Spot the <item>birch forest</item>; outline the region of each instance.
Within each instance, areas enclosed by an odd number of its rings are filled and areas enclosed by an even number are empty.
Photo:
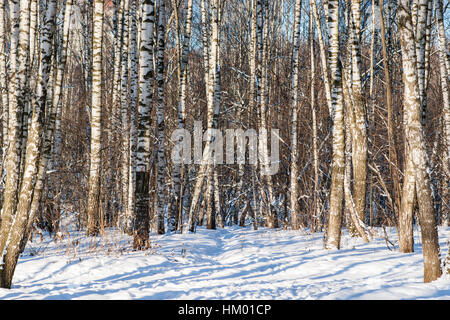
[[[63,234],[61,223],[68,216],[72,217],[73,227],[88,239],[101,238],[111,229],[131,238],[131,251],[149,251],[157,237],[194,236],[200,229],[213,230],[211,235],[225,228],[263,230],[275,234],[284,230],[318,235],[326,252],[342,252],[344,231],[365,244],[380,239],[402,255],[415,252],[414,232],[419,232],[423,282],[429,283],[450,273],[450,248],[438,238],[450,225],[450,6],[447,0],[0,0],[0,207],[0,288],[11,288],[16,268],[28,245],[46,234],[55,240]]]

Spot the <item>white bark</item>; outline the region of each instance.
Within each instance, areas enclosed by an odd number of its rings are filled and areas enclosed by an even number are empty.
[[[406,164],[405,179],[409,179],[410,174],[415,177],[415,187],[419,209],[419,220],[421,228],[424,263],[424,281],[429,282],[438,278],[442,272],[440,265],[440,253],[436,220],[436,215],[433,204],[431,193],[431,187],[428,172],[428,165],[423,128],[421,122],[421,105],[419,79],[416,61],[416,51],[414,35],[408,0],[402,0],[399,6],[398,15],[398,19],[400,35],[400,41],[402,52],[402,60],[404,89],[405,135],[409,148],[408,153],[410,158]],[[415,193],[410,192],[414,187],[404,182],[404,195],[402,199],[402,207],[404,202],[410,202]]]
[[[290,186],[290,209],[293,229],[298,229],[298,216],[299,212],[298,195],[298,183],[297,179],[298,171],[298,137],[297,133],[298,123],[299,93],[299,57],[300,35],[300,25],[302,0],[297,0],[295,7],[294,30],[294,45],[292,59],[292,64],[293,70],[292,74],[291,113],[291,141]]]
[[[157,182],[158,186],[157,205],[157,230],[158,234],[165,234],[164,217],[164,209],[166,202],[164,193],[165,185],[165,170],[166,166],[165,151],[165,124],[164,117],[165,119],[164,108],[164,70],[165,66],[164,61],[164,55],[165,43],[164,39],[165,31],[166,17],[164,1],[161,1],[159,8],[158,35],[157,70],[157,82],[158,86],[157,89],[158,95],[157,100],[157,119],[158,141],[158,178]]]
[[[149,219],[148,215],[149,205],[150,155],[150,139],[151,113],[153,105],[153,79],[154,75],[153,60],[153,41],[155,8],[153,0],[144,0],[142,7],[142,18],[140,34],[139,75],[139,86],[138,127],[138,137],[136,159],[136,170],[135,211],[134,237],[133,246],[137,249],[143,249],[148,247],[149,243]]]
[[[103,18],[104,4],[103,0],[96,0],[94,6],[93,29],[93,51],[92,74],[92,91],[91,114],[91,137],[90,158],[89,181],[88,201],[87,206],[88,228],[87,235],[97,235],[99,230],[100,183],[101,153],[101,128],[102,106],[102,47],[103,25]]]
[[[56,0],[50,0],[47,6],[41,49],[41,61],[39,73],[39,80],[37,90],[37,98],[32,117],[31,128],[26,147],[25,166],[22,182],[20,189],[17,207],[14,206],[15,216],[14,221],[8,235],[8,240],[5,252],[1,249],[4,265],[0,271],[0,277],[1,287],[10,288],[14,272],[19,256],[21,249],[21,244],[26,230],[29,210],[31,205],[33,188],[38,169],[38,164],[40,139],[42,128],[44,111],[46,100],[46,90],[48,81],[52,51],[52,40],[55,28]],[[25,1],[21,2],[22,8],[20,22],[21,29],[19,35],[19,48],[23,50],[27,49],[26,43],[26,38],[29,33],[28,28],[30,3]],[[3,228],[3,223],[1,232],[3,244],[3,237],[7,230]],[[19,51],[19,57],[24,54],[24,52]],[[14,167],[7,167],[15,171]]]
[[[331,181],[329,217],[327,237],[326,248],[331,249],[340,249],[341,227],[342,205],[343,200],[344,166],[344,137],[343,102],[341,71],[342,73],[339,57],[339,30],[338,26],[339,8],[339,0],[331,0],[328,2],[329,12],[330,48],[330,57],[332,104],[332,114],[333,126],[332,130],[333,138],[332,183]]]

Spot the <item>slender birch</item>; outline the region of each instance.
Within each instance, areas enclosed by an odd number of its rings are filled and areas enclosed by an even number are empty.
[[[151,113],[153,105],[153,79],[154,75],[153,60],[153,41],[155,9],[153,0],[144,0],[142,7],[142,18],[140,34],[139,75],[138,138],[136,158],[136,167],[135,214],[134,233],[133,248],[141,250],[149,247],[149,217],[150,197],[149,193],[150,171],[151,166],[150,161],[150,139]]]
[[[318,39],[320,51],[320,56],[322,67],[322,73],[324,81],[325,90],[325,94],[328,106],[329,113],[332,114],[332,109],[331,88],[330,81],[328,73],[329,68],[329,64],[326,55],[326,50],[324,41],[322,33],[322,29],[318,12],[316,1],[311,1],[313,8],[314,18],[315,24],[317,28]]]
[[[444,137],[446,143],[447,151],[447,158],[445,163],[444,161],[444,165],[450,166],[450,94],[449,90],[450,76],[450,68],[448,56],[447,51],[447,44],[444,24],[443,17],[443,5],[442,0],[436,0],[436,13],[438,33],[439,59],[439,63],[442,95],[443,95],[443,110],[444,126],[443,126],[445,134]]]
[[[114,169],[119,166],[115,158],[114,147],[117,141],[121,142],[122,141],[117,134],[120,128],[120,107],[120,86],[121,82],[120,78],[122,67],[122,58],[124,26],[124,16],[125,0],[120,1],[116,0],[115,13],[116,18],[114,28],[115,32],[113,58],[113,75],[111,93],[111,105],[109,111],[109,122],[105,129],[105,134],[108,138],[109,146],[108,163],[108,176],[107,180],[112,191],[112,205],[110,205],[110,210],[114,210],[113,215],[116,214],[117,209],[117,205],[120,201],[116,192],[120,189],[120,176],[116,177]]]
[[[189,48],[192,26],[192,22],[193,0],[187,0],[186,18],[179,68],[179,91],[177,117],[178,129],[182,129],[185,127],[186,113],[185,115],[187,92],[187,78],[188,74],[187,72]],[[174,186],[174,196],[170,207],[169,220],[169,231],[174,232],[178,227],[179,215],[182,215],[186,208],[184,208],[183,203],[184,203],[181,185],[182,175],[187,174],[187,166],[182,164],[174,164],[173,178]],[[201,4],[202,6],[201,10],[202,18],[205,13],[205,9],[204,6],[205,0],[202,0]]]
[[[94,4],[93,23],[93,51],[92,74],[91,130],[90,168],[89,169],[89,186],[87,208],[88,227],[87,234],[94,236],[98,234],[99,228],[100,181],[101,151],[101,128],[102,106],[102,47],[103,25],[103,18],[104,4],[103,0],[96,0]]]
[[[8,130],[8,109],[9,105],[8,92],[8,76],[6,60],[6,30],[5,28],[6,14],[5,10],[6,2],[5,0],[0,6],[0,100],[2,108],[2,141],[1,139],[2,147],[2,155],[4,155],[6,151],[7,144]],[[2,163],[0,169],[2,173],[3,171],[4,163]]]
[[[125,232],[129,233],[130,231],[125,229],[125,222],[130,220],[131,214],[128,207],[129,183],[129,152],[130,148],[129,123],[128,92],[129,72],[128,65],[129,31],[129,0],[122,0],[124,3],[123,22],[122,49],[120,53],[121,59],[120,99],[121,129],[122,133],[121,138],[121,154],[122,158],[121,163],[121,192],[122,198],[121,207],[122,207],[120,220]]]
[[[268,128],[267,124],[268,104],[268,57],[269,51],[268,45],[269,27],[268,18],[265,18],[262,23],[261,30],[264,34],[262,37],[262,46],[259,51],[261,59],[260,68],[261,75],[260,84],[260,96],[259,100],[260,112],[260,130],[267,130]],[[269,170],[268,169],[270,165],[267,152],[267,142],[261,143],[261,139],[258,150],[260,157],[260,177],[261,181],[265,181],[267,188],[267,195],[264,188],[261,188],[261,195],[263,198],[267,197],[267,213],[268,225],[270,228],[274,228],[278,227],[278,220],[276,211],[273,205],[274,200],[272,176],[268,174]],[[268,1],[261,1],[264,3],[263,14],[259,17],[262,19],[264,15],[268,15]]]
[[[217,124],[218,106],[218,98],[217,91],[220,72],[219,65],[219,32],[220,22],[219,15],[220,5],[220,0],[213,0],[211,4],[212,19],[211,20],[211,38],[209,52],[209,57],[204,57],[204,58],[209,58],[209,70],[207,92],[207,123],[206,142],[200,167],[197,176],[197,180],[194,189],[191,205],[189,212],[188,225],[189,232],[195,232],[197,221],[196,209],[198,202],[205,178],[210,179],[213,173],[212,165],[210,163],[212,159],[208,159],[211,154],[210,151],[215,138],[211,129],[215,129]]]
[[[73,0],[67,0],[65,6],[64,13],[64,17],[63,34],[61,46],[61,54],[57,68],[56,75],[54,80],[53,99],[52,104],[56,111],[55,123],[54,140],[54,146],[53,153],[55,157],[55,163],[58,167],[61,153],[62,141],[61,123],[62,107],[62,90],[66,65],[68,45],[69,39],[69,35],[71,20]]]
[[[164,0],[160,0],[158,19],[157,60],[157,119],[158,143],[158,177],[157,182],[158,186],[157,203],[157,230],[158,234],[165,234],[164,217],[164,208],[166,203],[164,194],[165,182],[165,170],[166,166],[165,151],[165,124],[164,117],[165,119],[164,108],[164,69],[165,67],[164,60],[165,40],[164,42],[166,17]]]
[[[416,47],[416,51],[417,67],[419,86],[419,92],[421,103],[422,117],[421,121],[424,126],[426,119],[426,81],[425,77],[426,71],[426,41],[427,43],[426,35],[428,12],[429,6],[428,4],[429,0],[417,0],[418,11],[417,16],[416,29],[414,30]]]
[[[365,219],[366,184],[367,182],[367,153],[368,149],[367,142],[367,134],[364,103],[363,99],[361,77],[361,55],[360,48],[361,28],[360,5],[360,0],[352,0],[351,5],[351,36],[352,44],[351,48],[352,64],[352,80],[351,78],[352,88],[354,121],[350,124],[352,131],[352,156],[354,183],[353,193],[357,214],[364,223]]]
[[[343,108],[342,81],[341,75],[342,71],[339,56],[339,30],[338,26],[339,10],[339,0],[330,0],[328,3],[329,12],[328,19],[328,25],[330,33],[330,58],[332,105],[332,116],[333,126],[332,130],[333,140],[332,144],[333,148],[332,171],[329,211],[329,217],[327,235],[326,248],[331,249],[340,249],[342,207],[344,194],[343,188],[345,163],[344,154],[344,131]]]
[[[130,29],[131,29],[130,38],[130,48],[129,63],[131,83],[130,84],[130,110],[131,114],[130,121],[130,132],[129,136],[130,142],[130,149],[129,153],[130,155],[129,182],[128,209],[130,213],[125,222],[125,229],[131,231],[133,227],[133,214],[135,211],[135,196],[136,174],[136,153],[137,139],[136,116],[138,92],[138,63],[137,40],[137,11],[136,0],[131,0]]]
[[[291,194],[290,205],[292,224],[293,229],[298,229],[298,215],[299,211],[298,196],[298,183],[297,179],[298,171],[298,132],[297,134],[298,126],[299,91],[299,57],[300,35],[300,25],[302,0],[297,0],[295,7],[294,30],[294,45],[292,57],[292,74],[291,113],[291,147],[290,190]]]
[[[317,114],[316,110],[315,101],[315,80],[316,74],[315,63],[314,40],[314,29],[313,14],[314,6],[313,1],[310,1],[309,12],[309,30],[310,52],[310,64],[311,68],[310,83],[310,106],[312,115],[313,143],[313,151],[314,173],[314,191],[313,198],[314,204],[313,227],[314,232],[318,228],[320,228],[320,208],[319,185],[319,165],[318,142]]]

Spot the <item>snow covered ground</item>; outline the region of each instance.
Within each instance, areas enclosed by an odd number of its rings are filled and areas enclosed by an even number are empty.
[[[341,251],[324,251],[322,234],[310,234],[300,231],[262,229],[255,231],[250,228],[228,227],[214,231],[199,228],[197,234],[151,235],[152,248],[144,252],[133,252],[131,248],[131,238],[111,229],[97,239],[87,238],[81,233],[63,231],[64,238],[56,242],[49,237],[29,243],[17,267],[11,290],[0,289],[0,300],[7,299],[450,299],[450,276],[444,276],[430,284],[423,284],[423,266],[419,229],[415,230],[415,253],[401,254],[397,251],[389,250],[384,239],[376,238],[368,245],[344,233]],[[442,259],[447,254],[450,228],[439,228]],[[394,228],[387,231],[391,241],[396,243],[397,238]]]

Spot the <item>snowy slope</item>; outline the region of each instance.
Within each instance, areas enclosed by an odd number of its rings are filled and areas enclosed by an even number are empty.
[[[17,267],[12,290],[0,289],[0,299],[450,299],[450,277],[445,276],[430,284],[422,284],[423,269],[419,230],[415,230],[416,242],[414,254],[403,254],[387,249],[385,239],[378,238],[367,244],[344,233],[341,250],[329,252],[323,249],[322,234],[311,235],[301,231],[273,231],[266,229],[255,231],[249,228],[228,227],[214,231],[199,228],[196,234],[152,236],[152,248],[144,252],[132,252],[131,247],[131,238],[109,229],[102,238],[90,239],[79,233],[63,231],[64,237],[56,243],[48,237],[29,244]],[[450,228],[440,228],[441,251],[444,259],[448,248],[447,240],[450,236]],[[395,228],[388,231],[391,242],[396,242]]]

